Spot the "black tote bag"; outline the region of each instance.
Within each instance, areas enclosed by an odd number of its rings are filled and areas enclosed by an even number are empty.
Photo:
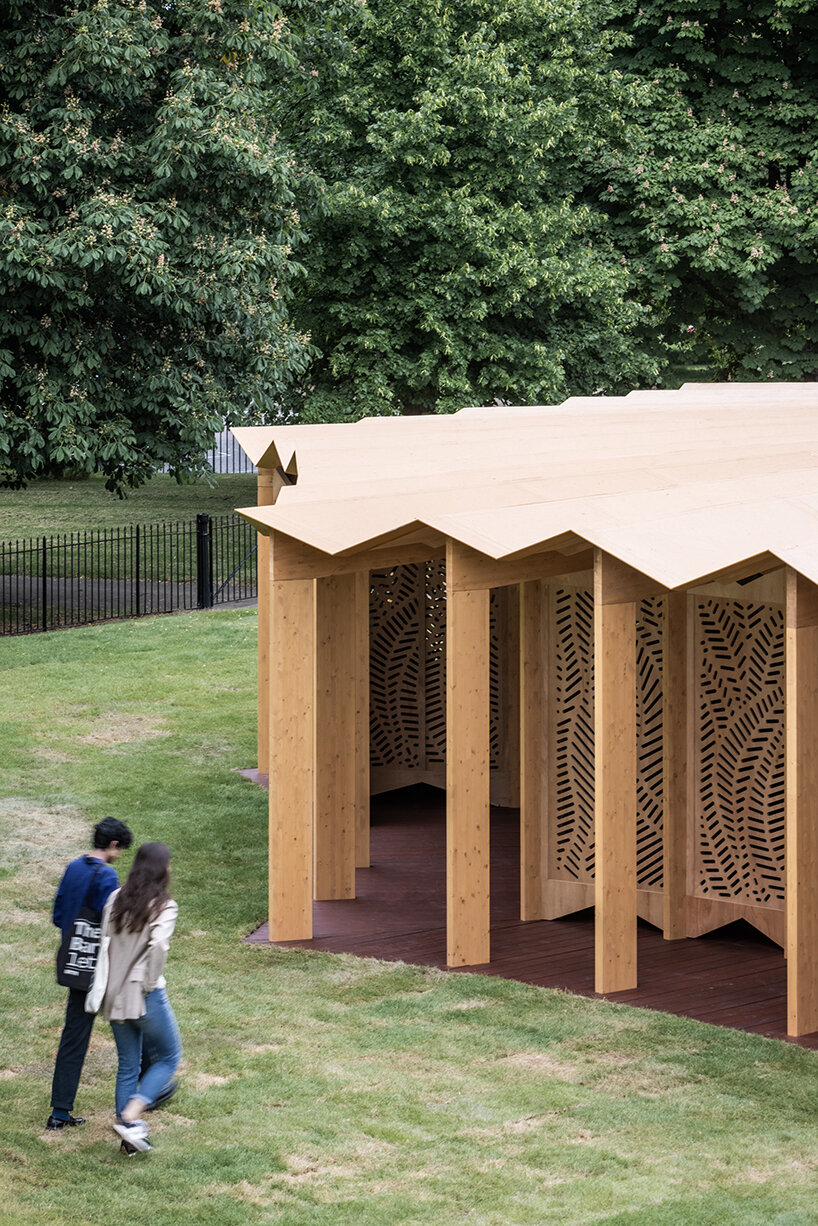
[[[83,903],[71,927],[65,935],[57,953],[56,963],[58,984],[75,990],[88,992],[93,978],[99,949],[101,928],[101,915],[89,906],[89,900],[94,887],[99,865],[94,870]]]

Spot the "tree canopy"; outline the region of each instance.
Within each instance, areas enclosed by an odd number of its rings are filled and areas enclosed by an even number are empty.
[[[643,312],[628,291],[628,271],[612,245],[598,199],[603,150],[624,139],[632,92],[609,64],[614,36],[599,27],[604,8],[566,0],[515,0],[514,5],[485,0],[363,0],[339,11],[339,32],[330,57],[317,41],[311,48],[309,87],[287,113],[288,132],[327,183],[321,212],[312,218],[297,318],[320,352],[291,402],[307,421],[375,413],[446,411],[477,401],[554,402],[573,392],[615,391],[651,378],[656,365],[633,339]]]
[[[627,142],[609,156],[609,175],[600,200],[616,222],[616,240],[632,263],[637,297],[666,318],[665,339],[671,343],[687,330],[717,376],[746,379],[818,377],[818,78],[814,65],[818,12],[812,0],[695,0],[630,0],[621,7],[621,24],[633,41],[618,57],[621,69],[641,79],[640,110]]]
[[[179,475],[194,469],[222,420],[261,420],[288,413],[308,422],[383,413],[446,411],[471,403],[558,401],[572,393],[616,392],[653,383],[673,346],[697,348],[718,378],[818,378],[817,79],[811,63],[818,13],[811,0],[396,0],[290,0],[284,13],[270,0],[10,0],[0,31],[0,274],[5,293],[0,342],[0,483],[68,470],[105,472],[112,490],[140,483],[163,463]]]
[[[0,341],[0,480],[12,484],[68,468],[107,473],[111,489],[140,483],[162,462],[179,473],[192,465],[223,420],[270,410],[291,375],[305,366],[308,340],[290,323],[286,307],[297,266],[292,253],[303,236],[298,204],[310,186],[269,120],[268,92],[300,72],[283,16],[263,0],[96,0],[78,4],[11,0],[0,33],[0,278],[5,292]]]

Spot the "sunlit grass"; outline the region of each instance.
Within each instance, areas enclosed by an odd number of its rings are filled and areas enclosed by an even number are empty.
[[[479,1223],[488,1226],[610,1223],[644,1226],[802,1226],[817,1222],[818,1152],[816,1056],[797,1047],[665,1016],[498,980],[338,956],[243,946],[239,939],[265,917],[267,797],[235,772],[254,763],[255,613],[242,610],[121,624],[1,641],[0,758],[4,765],[0,803],[0,990],[0,1224],[14,1226],[105,1226],[118,1221],[294,1226]],[[186,1049],[181,1091],[170,1107],[152,1117],[155,1151],[131,1161],[121,1158],[111,1129],[114,1052],[107,1028],[98,1020],[77,1106],[89,1124],[73,1133],[43,1132],[64,994],[53,982],[54,931],[47,920],[51,896],[65,860],[82,849],[93,822],[108,812],[131,823],[138,842],[158,837],[170,843],[180,919],[167,974]]]

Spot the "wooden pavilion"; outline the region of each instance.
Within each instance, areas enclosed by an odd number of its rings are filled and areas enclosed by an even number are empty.
[[[243,428],[233,432],[259,470],[259,506],[240,510],[259,531],[259,769],[270,776],[269,933],[272,940],[311,939],[313,899],[353,898],[356,867],[369,865],[369,793],[423,781],[446,787],[447,799],[447,961],[452,967],[489,963],[489,805],[493,802],[520,806],[521,919],[551,919],[595,905],[595,989],[603,994],[637,987],[636,917],[648,919],[670,940],[699,935],[742,917],[785,948],[789,1034],[818,1031],[818,388],[814,384],[709,384],[605,398],[572,398],[560,406],[469,408],[451,416],[365,419],[356,424]]]

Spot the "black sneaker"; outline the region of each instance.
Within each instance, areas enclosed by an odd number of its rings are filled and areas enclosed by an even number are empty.
[[[124,1156],[131,1158],[138,1152],[135,1146],[124,1140],[122,1140],[120,1146],[120,1153]]]
[[[155,1100],[144,1108],[145,1112],[150,1112],[162,1106],[166,1103],[177,1093],[178,1087],[178,1082],[172,1080],[167,1085],[159,1094]]]
[[[70,1115],[67,1120],[57,1117],[53,1114],[49,1116],[45,1127],[48,1130],[60,1130],[66,1127],[73,1127],[82,1125],[87,1121],[83,1118]]]

